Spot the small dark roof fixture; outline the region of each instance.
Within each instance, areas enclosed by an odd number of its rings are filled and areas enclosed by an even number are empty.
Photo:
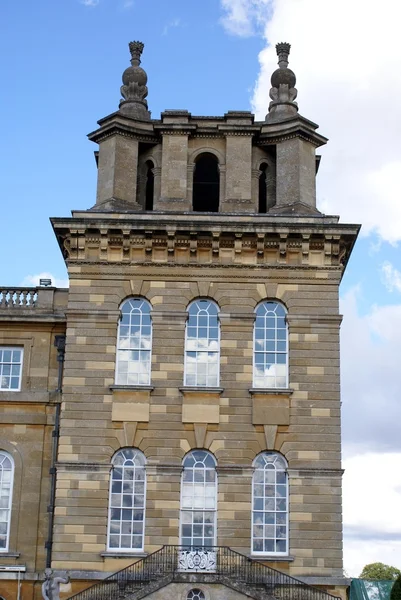
[[[43,278],[42,280],[42,277],[39,281],[39,285],[42,286],[47,287],[52,285],[52,281],[51,279]]]

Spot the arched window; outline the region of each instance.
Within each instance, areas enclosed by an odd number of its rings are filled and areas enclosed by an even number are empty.
[[[181,527],[180,536],[182,545],[198,548],[215,546],[216,541],[217,488],[216,462],[214,458],[209,452],[202,450],[194,450],[184,457],[181,486]]]
[[[288,484],[287,465],[283,456],[274,452],[264,452],[255,458],[252,489],[253,495],[252,528],[252,554],[288,554]]]
[[[286,311],[283,305],[276,302],[267,301],[258,305],[255,312],[256,316],[254,328],[254,355],[253,384],[255,388],[284,388],[288,387],[288,335],[286,319]]]
[[[7,453],[3,451],[0,451],[0,530],[0,551],[7,551],[9,547],[9,541],[11,517],[13,480],[14,472],[14,462],[11,456]]]
[[[184,385],[193,386],[203,386],[214,387],[219,385],[220,339],[220,331],[218,315],[219,311],[218,305],[207,299],[200,299],[191,303],[188,308],[188,318],[186,326],[185,355],[185,366]]]
[[[195,165],[193,180],[193,211],[218,212],[219,208],[219,170],[218,161],[215,155],[210,153],[203,153],[197,157]]]
[[[145,211],[153,211],[154,193],[154,174],[153,170],[154,166],[151,160],[146,161],[146,176],[145,199]]]
[[[113,457],[110,484],[108,531],[108,550],[122,550],[127,551],[132,550],[139,551],[143,550],[146,496],[146,485],[145,456],[138,449],[126,448],[117,452]]]
[[[189,591],[186,597],[186,600],[205,600],[205,595],[203,591],[197,588],[194,588]]]
[[[150,314],[151,306],[144,298],[129,298],[121,306],[121,314],[118,331],[116,370],[116,385],[150,385],[151,363],[152,327]]]

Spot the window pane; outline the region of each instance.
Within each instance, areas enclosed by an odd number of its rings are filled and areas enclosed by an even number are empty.
[[[196,546],[215,546],[215,517],[217,485],[215,469],[215,460],[211,454],[202,450],[195,450],[186,456],[183,462],[183,468],[181,484],[181,544]]]
[[[22,350],[17,348],[2,347],[0,350],[0,390],[7,390],[18,391],[21,387],[22,363]]]
[[[3,549],[8,549],[9,540],[8,539],[8,534],[11,516],[12,496],[13,470],[13,462],[11,456],[4,452],[0,452],[0,534],[0,547]]]
[[[109,510],[108,547],[115,549],[141,549],[143,545],[144,508],[145,504],[144,486],[145,474],[145,457],[140,451],[133,448],[126,448],[118,452],[113,459],[113,466],[111,475]]]
[[[189,316],[186,329],[185,352],[185,367],[184,384],[195,386],[217,386],[219,382],[219,331],[218,310],[217,306],[212,301],[206,300],[199,300],[192,303],[188,309]]]
[[[285,310],[283,306],[278,303],[272,302],[264,302],[257,307],[254,334],[254,374],[253,383],[254,387],[279,388],[283,388],[287,386],[287,371],[288,367],[287,348],[287,326],[285,320]],[[284,369],[280,372],[277,371],[277,364]]]
[[[121,308],[122,319],[119,324],[117,346],[116,383],[120,385],[149,385],[150,381],[151,359],[151,343],[152,333],[150,313],[151,308],[149,303],[143,299],[139,298],[132,298],[125,301]]]
[[[255,470],[253,476],[253,491],[252,536],[253,540],[252,545],[253,552],[270,554],[287,552],[287,499],[288,489],[287,485],[286,462],[282,455],[274,452],[264,452],[255,459],[254,464]]]

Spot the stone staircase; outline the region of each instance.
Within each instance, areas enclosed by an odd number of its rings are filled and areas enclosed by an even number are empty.
[[[171,583],[190,583],[221,584],[256,600],[339,600],[322,590],[308,585],[301,581],[247,557],[227,547],[193,548],[166,545],[155,552],[104,579],[81,592],[70,597],[69,600],[140,600]]]

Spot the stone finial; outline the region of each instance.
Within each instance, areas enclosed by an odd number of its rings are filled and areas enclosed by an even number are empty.
[[[274,71],[271,77],[271,83],[272,87],[269,94],[272,101],[269,103],[269,110],[265,120],[268,122],[276,122],[284,120],[297,114],[298,110],[298,106],[294,99],[297,97],[297,91],[295,87],[296,79],[294,72],[288,68],[288,58],[291,46],[288,43],[283,42],[276,44],[276,50],[278,57],[278,62],[279,68]]]
[[[147,81],[147,74],[140,66],[142,53],[145,45],[140,41],[129,42],[129,48],[131,56],[131,66],[124,71],[122,78],[123,84],[120,89],[123,100],[120,101],[119,109],[121,113],[132,118],[140,120],[150,120],[150,114],[147,103],[146,98],[148,94],[148,89],[146,85]]]
[[[290,50],[291,46],[289,43],[281,42],[276,45],[276,51],[279,59],[278,62],[279,66],[281,69],[289,67],[288,66],[288,57],[290,53]]]
[[[139,66],[140,62],[141,62],[140,58],[144,48],[144,44],[138,41],[134,41],[129,43],[129,48],[131,55],[131,65],[135,66]]]

